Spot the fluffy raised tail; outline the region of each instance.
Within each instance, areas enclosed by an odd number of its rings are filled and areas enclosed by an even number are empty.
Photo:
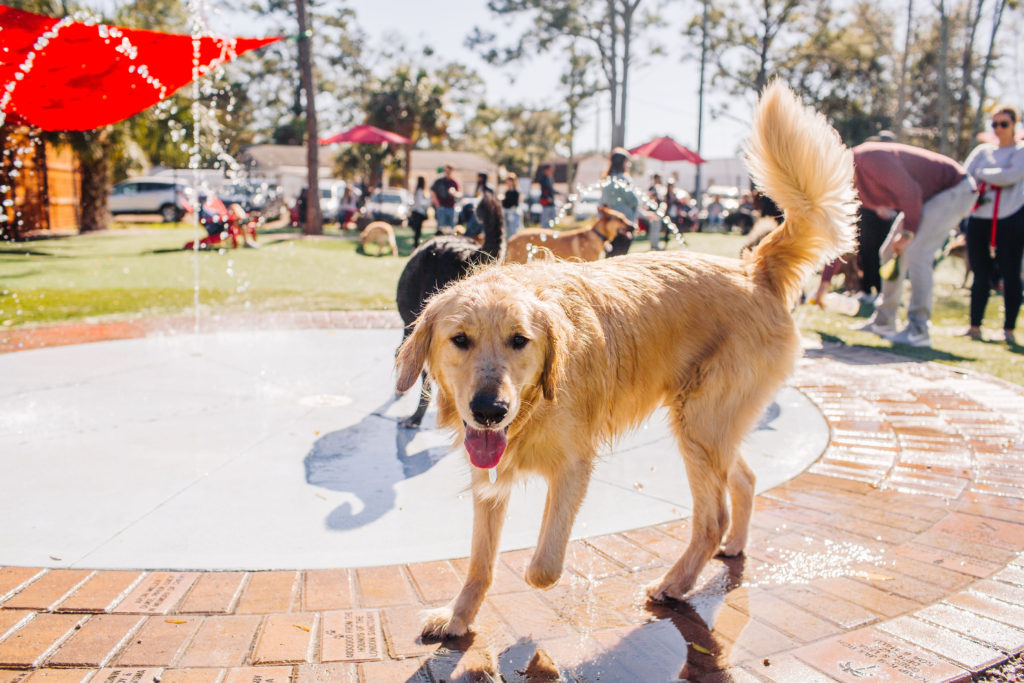
[[[854,223],[857,206],[853,181],[853,154],[843,144],[839,136],[822,115],[802,105],[794,93],[780,82],[775,81],[764,90],[755,113],[753,131],[747,147],[747,161],[754,183],[783,210],[785,220],[781,227],[763,240],[750,259],[754,265],[756,278],[792,304],[797,301],[805,278],[821,262],[849,251],[855,243]]]

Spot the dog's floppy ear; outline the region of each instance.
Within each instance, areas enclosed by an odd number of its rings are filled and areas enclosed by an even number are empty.
[[[546,340],[545,355],[540,380],[544,399],[553,400],[556,395],[556,389],[561,383],[565,356],[566,352],[565,347],[569,323],[559,305],[549,302],[543,309],[543,324]]]
[[[399,349],[396,360],[396,367],[398,375],[396,382],[396,389],[400,394],[408,391],[415,383],[426,362],[430,346],[430,341],[433,334],[433,324],[434,316],[425,309],[414,323],[413,333],[406,337]]]

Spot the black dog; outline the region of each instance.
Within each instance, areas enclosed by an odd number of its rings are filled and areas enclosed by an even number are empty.
[[[412,333],[415,320],[430,297],[453,281],[463,278],[478,265],[503,262],[505,253],[505,228],[501,204],[492,192],[485,192],[476,209],[476,215],[483,227],[484,241],[482,245],[473,238],[456,235],[435,236],[420,246],[413,252],[400,277],[397,289],[397,307],[405,326],[403,340]],[[418,428],[430,402],[431,386],[424,371],[419,404],[415,413],[401,422],[401,427]]]

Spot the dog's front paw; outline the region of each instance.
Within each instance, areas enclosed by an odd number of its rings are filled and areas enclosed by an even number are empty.
[[[685,596],[692,586],[692,582],[684,583],[670,581],[667,575],[649,584],[645,588],[645,593],[651,601],[660,603],[667,602],[671,600],[682,600]]]
[[[553,585],[559,580],[561,573],[561,566],[549,566],[539,561],[535,557],[527,569],[524,578],[529,585],[535,588],[547,588]]]
[[[421,632],[422,639],[440,639],[464,636],[468,631],[469,624],[463,619],[455,615],[451,607],[447,606],[426,612],[424,616],[424,622]]]

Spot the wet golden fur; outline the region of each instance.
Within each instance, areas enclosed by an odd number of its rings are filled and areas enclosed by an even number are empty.
[[[787,221],[743,261],[686,252],[648,253],[588,263],[546,262],[492,268],[450,286],[429,302],[397,356],[398,389],[408,389],[425,366],[438,385],[438,422],[464,438],[466,425],[507,430],[507,448],[496,467],[496,481],[490,484],[487,471],[471,466],[475,518],[467,582],[452,603],[427,615],[424,636],[457,636],[466,633],[490,585],[510,489],[522,477],[537,473],[548,482],[548,495],[537,547],[524,576],[530,585],[543,588],[559,580],[572,524],[584,497],[599,446],[640,424],[657,408],[665,405],[685,464],[695,506],[691,543],[676,565],[646,588],[650,600],[682,599],[714,553],[739,554],[746,544],[755,479],[738,448],[792,368],[801,343],[790,313],[805,278],[821,259],[843,252],[852,240],[853,213],[852,156],[823,118],[803,108],[788,89],[776,84],[768,88],[759,106],[750,147],[750,164],[759,185],[785,209]],[[469,403],[481,395],[498,396],[509,408],[499,424],[481,425]]]
[[[370,244],[377,244],[377,256],[381,255],[385,247],[389,248],[392,255],[398,256],[398,250],[393,229],[387,222],[381,221],[373,221],[363,230],[360,240],[363,252],[368,254],[367,247]]]
[[[535,248],[534,258],[545,258],[550,255],[563,260],[576,259],[587,261],[595,261],[605,255],[605,245],[612,240],[621,232],[634,230],[632,223],[620,212],[600,206],[598,218],[589,226],[563,231],[535,228],[519,231],[508,240],[505,263],[526,263],[529,259],[529,244]]]

